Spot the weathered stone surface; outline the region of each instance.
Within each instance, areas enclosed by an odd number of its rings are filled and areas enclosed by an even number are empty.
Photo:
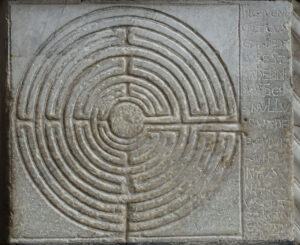
[[[293,240],[292,154],[291,69],[291,3],[287,1],[233,2],[227,4],[181,3],[164,2],[164,4],[97,4],[63,5],[10,4],[10,77],[8,88],[10,93],[11,199],[12,213],[11,242],[114,242],[234,240]]]
[[[294,10],[293,14],[292,25],[292,30],[293,64],[293,73],[294,95],[294,102],[293,106],[294,112],[294,169],[294,185],[295,207],[296,207],[295,212],[295,225],[294,229],[295,233],[295,239],[299,244],[300,240],[300,214],[299,210],[300,200],[300,16],[299,18],[300,12],[300,2],[293,1]]]

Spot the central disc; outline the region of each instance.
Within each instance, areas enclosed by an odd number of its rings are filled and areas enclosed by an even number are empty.
[[[144,115],[142,110],[138,106],[133,103],[129,102],[122,102],[113,107],[110,114],[109,119],[110,126],[113,133],[118,136],[124,138],[131,138],[139,134],[143,129],[144,124],[143,123],[144,119]]]

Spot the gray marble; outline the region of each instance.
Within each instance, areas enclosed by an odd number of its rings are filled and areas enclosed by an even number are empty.
[[[289,1],[216,1],[178,1],[117,3],[85,1],[80,4],[40,4],[36,1],[28,4],[10,3],[10,50],[8,91],[9,95],[10,120],[11,224],[10,242],[17,243],[52,242],[119,242],[256,241],[293,241],[293,159],[292,148],[293,134],[291,70],[291,24],[292,6]]]

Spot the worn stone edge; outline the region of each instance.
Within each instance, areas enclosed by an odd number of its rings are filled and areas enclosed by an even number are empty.
[[[249,2],[255,2],[263,1],[267,2],[270,1],[274,2],[275,1],[279,1],[292,2],[292,0],[8,0],[9,3],[16,4],[105,4],[109,3],[112,4],[128,3],[135,4],[152,4],[156,3],[167,4],[173,3],[171,4],[185,4],[183,5],[190,4],[235,4]]]
[[[125,245],[123,244],[130,245],[295,245],[296,243],[292,241],[239,241],[225,241],[219,240],[221,241],[201,242],[179,242],[159,243],[146,242],[138,243],[89,243],[91,242],[85,243],[67,243],[69,242],[63,243],[12,243],[8,244],[11,245],[84,245]]]
[[[295,220],[294,231],[295,241],[300,244],[300,91],[294,90],[294,99],[293,103],[294,113],[294,184],[295,206]],[[292,36],[293,58],[293,84],[300,84],[300,67],[299,65],[300,61],[300,57],[298,56],[296,51],[300,51],[300,5],[299,1],[293,1],[294,9],[292,23]]]
[[[8,108],[7,104],[8,98],[8,91],[7,87],[8,83],[8,66],[9,68],[8,61],[9,38],[8,25],[8,4],[7,0],[0,0],[0,82],[0,148],[0,212],[0,245],[6,244],[8,238],[9,230],[9,209],[9,173],[8,175],[9,168],[8,161],[9,147],[7,143],[9,135],[8,130],[9,126],[8,119]]]

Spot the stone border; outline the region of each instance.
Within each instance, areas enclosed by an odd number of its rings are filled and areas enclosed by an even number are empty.
[[[0,78],[1,82],[0,85],[0,102],[2,106],[0,106],[0,159],[2,159],[0,166],[0,220],[0,244],[7,244],[9,221],[9,205],[8,201],[9,193],[8,169],[9,147],[7,144],[8,140],[8,115],[6,103],[7,103],[9,96],[6,92],[7,77],[9,76],[8,71],[9,63],[8,65],[7,58],[9,54],[8,45],[9,39],[8,35],[9,31],[9,27],[7,22],[8,8],[8,0],[1,0],[0,3]],[[295,166],[294,168],[295,178],[294,187],[295,197],[295,240],[297,244],[300,243],[300,4],[299,0],[293,0],[294,5],[295,7],[292,25],[293,63],[294,87],[295,94],[294,99],[295,132],[294,137]],[[47,4],[53,4],[57,3],[68,4],[93,3],[101,2],[102,3],[109,2],[108,0],[11,0],[11,2],[34,3],[41,2]],[[284,245],[295,244],[294,242],[284,241],[281,242],[275,241],[229,242],[223,243],[225,242],[212,242],[194,243],[201,245],[225,244],[242,245],[252,245],[256,244],[265,245]],[[190,3],[201,2],[205,3],[220,2],[224,3],[241,2],[243,1],[224,0],[222,1],[209,0],[186,0]],[[110,2],[127,2],[127,0],[111,0]],[[182,3],[182,0],[168,0],[173,3],[175,2]],[[129,2],[145,2],[144,0],[133,0]],[[164,243],[154,243],[163,245]],[[184,243],[193,245],[193,243]]]
[[[0,244],[4,244],[7,240],[9,228],[9,199],[8,162],[9,146],[7,145],[8,139],[8,112],[6,102],[8,99],[7,91],[6,87],[8,75],[8,46],[9,48],[8,39],[8,23],[7,18],[8,10],[7,12],[8,6],[7,1],[3,0],[5,1],[0,1],[0,66],[0,95],[0,119],[0,157],[1,161],[0,166],[0,218]]]
[[[294,3],[294,13],[292,21],[292,37],[293,59],[293,72],[294,94],[294,158],[294,177],[295,175],[294,184],[295,206],[295,226],[294,231],[295,235],[295,241],[300,242],[300,88],[300,28],[300,2],[294,0],[293,5]]]

